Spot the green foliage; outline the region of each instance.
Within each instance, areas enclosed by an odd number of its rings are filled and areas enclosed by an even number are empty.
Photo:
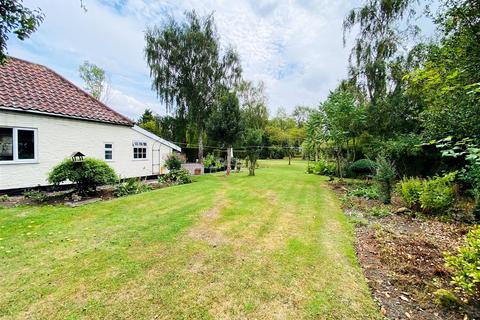
[[[380,199],[383,203],[387,204],[391,202],[391,197],[392,187],[397,175],[397,172],[395,166],[392,161],[381,155],[376,159],[376,170],[375,179],[380,182]]]
[[[143,182],[139,179],[133,178],[131,178],[119,183],[115,186],[115,188],[112,194],[116,197],[121,197],[129,195],[137,194],[152,190],[151,186]]]
[[[434,292],[435,300],[436,303],[442,307],[446,309],[450,309],[458,307],[460,303],[459,299],[455,296],[455,294],[448,290],[444,289],[439,289]]]
[[[422,181],[418,178],[410,177],[408,178],[404,177],[399,184],[399,192],[408,207],[413,208],[417,208],[420,204],[420,197],[423,189],[423,185]]]
[[[28,190],[23,193],[24,197],[28,199],[32,200],[36,202],[44,202],[48,199],[48,195],[44,192],[39,190]]]
[[[376,164],[376,162],[369,159],[361,159],[351,163],[348,167],[348,172],[352,175],[354,176],[371,174],[375,172]]]
[[[206,168],[215,167],[217,160],[214,154],[210,153],[211,154],[207,154],[206,158],[204,160],[204,167]]]
[[[477,220],[480,220],[480,166],[477,162],[476,164],[469,165],[466,169],[465,173],[463,175],[464,180],[471,184],[471,192],[474,198],[475,204],[474,214]]]
[[[478,1],[468,0],[466,1],[443,1],[441,8],[435,20],[441,35],[440,41],[429,46],[426,58],[421,67],[416,69],[409,77],[409,91],[418,101],[426,106],[420,117],[425,128],[424,133],[427,137],[435,139],[451,135],[457,138],[479,135],[480,130],[480,76],[478,72],[480,65],[480,34],[478,30],[478,22],[480,6]]]
[[[99,100],[100,100],[106,85],[106,78],[105,71],[101,68],[94,64],[87,61],[84,61],[82,65],[80,65],[79,70],[80,77],[82,78],[85,83],[85,89],[94,97]]]
[[[362,197],[366,199],[375,200],[380,199],[380,191],[377,186],[373,185],[363,185],[365,186],[360,186],[353,189],[348,192],[348,195],[359,197]]]
[[[220,41],[212,13],[202,18],[193,10],[185,14],[185,20],[180,22],[175,20],[172,15],[164,25],[151,27],[146,32],[145,37],[146,41],[145,54],[152,81],[152,86],[163,103],[178,116],[187,120],[189,125],[197,130],[198,147],[198,159],[203,159],[203,135],[205,127],[219,93],[226,88],[230,89],[239,83],[242,71],[238,55],[232,47],[227,47],[225,51],[220,49]]]
[[[303,127],[306,123],[311,113],[315,111],[315,109],[308,106],[307,106],[300,105],[296,106],[292,114],[292,115],[296,122],[297,127]]]
[[[422,190],[421,194],[419,198],[420,204],[422,209],[427,212],[436,211],[445,209],[452,205],[454,200],[454,196],[453,183],[456,177],[457,172],[453,172],[440,177],[429,178],[424,181]]]
[[[473,214],[476,216],[476,219],[480,219],[480,147],[473,138],[454,139],[450,136],[439,140],[433,140],[428,143],[430,145],[435,145],[440,150],[443,157],[452,158],[456,159],[457,162],[462,163],[466,162],[467,163],[459,172],[459,178],[469,186],[475,201],[475,206]]]
[[[336,171],[336,164],[333,162],[323,159],[319,159],[319,160],[313,163],[314,164],[309,164],[309,168],[307,168],[308,172],[311,173],[320,175],[331,176],[335,175]]]
[[[6,202],[10,200],[10,197],[8,195],[4,194],[2,195],[0,195],[0,202]]]
[[[465,244],[458,251],[456,255],[447,252],[445,255],[446,266],[452,270],[454,274],[452,278],[452,283],[456,286],[458,290],[463,292],[469,296],[480,298],[480,227],[476,225],[466,236]]]
[[[269,156],[271,158],[282,158],[285,156],[289,156],[289,164],[291,163],[291,159],[294,155],[295,149],[299,147],[304,139],[305,135],[305,129],[299,126],[298,128],[294,118],[288,116],[283,108],[279,108],[276,117],[270,120],[265,130],[265,133],[273,147],[278,147],[276,148],[271,148]]]
[[[369,215],[379,218],[381,218],[389,216],[391,213],[388,209],[384,207],[375,206],[371,208],[370,208],[368,212]]]
[[[207,131],[210,137],[219,142],[227,146],[231,146],[237,141],[245,129],[241,120],[241,115],[239,101],[235,93],[233,92],[225,92],[218,100],[213,109],[207,123]]]
[[[456,176],[456,171],[440,177],[429,178],[423,181],[418,178],[403,178],[399,185],[398,190],[406,204],[411,208],[415,209],[420,207],[424,211],[429,213],[433,212],[437,212],[445,209],[452,205],[454,200],[454,196],[453,183]]]
[[[245,151],[246,157],[249,163],[249,175],[254,177],[257,162],[259,154],[261,150],[260,145],[261,145],[264,132],[262,129],[255,129],[249,128],[246,130],[244,143],[245,145]]]
[[[179,154],[175,152],[171,152],[173,153],[168,154],[166,158],[165,159],[165,167],[169,170],[176,170],[181,169],[182,162],[183,162]]]
[[[191,176],[188,170],[181,168],[183,169],[176,170],[172,170],[165,174],[161,175],[158,179],[159,183],[173,184],[180,184],[178,185],[190,183],[192,182]]]
[[[267,98],[265,92],[265,86],[263,82],[259,82],[256,86],[253,82],[242,80],[236,87],[236,91],[238,95],[241,106],[242,120],[246,128],[257,129],[264,129],[268,122],[268,117],[269,117],[267,105]]]
[[[40,9],[31,10],[22,5],[21,1],[13,0],[3,0],[0,4],[0,65],[4,65],[7,60],[7,42],[9,38],[9,34],[11,33],[15,34],[18,39],[23,41],[36,31],[38,27],[43,21],[44,15]]]
[[[305,141],[302,145],[308,153],[314,153],[317,160],[321,148],[327,149],[330,154],[335,158],[337,175],[343,177],[343,164],[345,156],[343,150],[347,149],[354,154],[356,149],[355,144],[356,139],[361,133],[364,128],[365,120],[365,114],[363,105],[359,104],[352,92],[339,87],[335,91],[331,92],[326,100],[322,103],[317,111],[310,111],[308,120],[305,125]],[[348,143],[352,140],[351,144]]]
[[[235,92],[225,92],[220,98],[216,104],[210,117],[207,123],[207,132],[212,139],[225,147],[227,155],[226,162],[226,174],[230,174],[231,162],[231,149],[236,142],[240,139],[244,129],[244,125],[241,118],[241,112],[239,104],[239,101]]]
[[[104,161],[97,159],[89,158],[85,158],[83,162],[74,162],[71,158],[67,158],[51,170],[48,177],[48,181],[53,184],[58,185],[65,182],[70,182],[75,184],[78,192],[83,194],[91,191],[95,191],[97,186],[102,185],[114,184],[118,180],[114,170]]]
[[[144,112],[137,122],[140,127],[158,136],[170,141],[175,141],[183,143],[187,143],[187,123],[186,119],[181,116],[172,116],[168,115],[162,116],[155,114],[149,109],[145,109]]]

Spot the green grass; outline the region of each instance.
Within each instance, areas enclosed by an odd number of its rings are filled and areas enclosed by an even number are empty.
[[[305,163],[298,161],[289,166],[286,161],[263,161],[256,177],[248,177],[246,173],[234,174],[227,178],[221,175],[197,177],[194,183],[74,208],[59,206],[23,207],[0,210],[0,318],[72,319],[87,318],[110,319],[126,318],[135,319],[216,319],[220,318],[293,319],[370,319],[380,317],[355,258],[352,227],[340,210],[338,202],[319,176],[304,174]]]

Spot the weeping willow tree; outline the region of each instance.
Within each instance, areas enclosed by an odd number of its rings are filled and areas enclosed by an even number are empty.
[[[145,36],[146,41],[145,54],[152,81],[152,86],[169,111],[173,111],[175,115],[186,118],[190,127],[196,128],[198,143],[198,160],[203,163],[203,138],[207,121],[220,91],[224,88],[231,88],[239,82],[241,75],[241,69],[239,57],[233,48],[221,49],[219,39],[214,20],[213,13],[204,17],[198,16],[195,11],[186,12],[184,21],[179,22],[170,17],[165,24],[148,29]]]
[[[355,30],[358,30],[354,38],[349,61],[349,83],[357,87],[365,96],[369,103],[369,120],[373,132],[381,134],[391,132],[398,128],[403,128],[411,125],[405,123],[405,113],[410,111],[411,107],[404,94],[405,81],[404,76],[413,70],[418,63],[417,58],[421,53],[415,42],[420,30],[413,22],[425,12],[417,0],[369,0],[361,7],[352,9],[345,18],[343,23],[344,35],[344,44],[347,44],[347,35]]]

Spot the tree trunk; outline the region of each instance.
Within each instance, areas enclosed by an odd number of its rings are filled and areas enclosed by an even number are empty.
[[[227,165],[226,172],[227,177],[230,173],[231,169],[231,156],[233,152],[232,148],[230,145],[227,149],[227,156],[226,167]]]
[[[354,136],[353,139],[353,158],[352,162],[355,162],[356,158],[356,140]]]
[[[289,160],[288,165],[291,165],[291,159],[292,157],[290,152],[289,151],[288,156]]]
[[[343,179],[343,175],[341,159],[341,153],[340,151],[337,155],[337,161],[338,171],[340,179]]]
[[[317,144],[315,144],[315,162],[318,162],[319,158],[319,149]]]
[[[254,160],[255,159],[250,159],[249,174],[249,176],[255,176],[255,169],[256,163],[256,159]]]
[[[200,164],[202,164],[204,163],[203,154],[203,129],[199,129],[198,132],[198,160]]]

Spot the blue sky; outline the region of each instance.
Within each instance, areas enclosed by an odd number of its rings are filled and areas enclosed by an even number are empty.
[[[342,20],[347,11],[358,3],[354,1],[316,0],[288,0],[284,1],[264,0],[186,0],[180,1],[170,0],[160,1],[138,0],[82,0],[89,10],[85,13],[80,7],[80,0],[23,0],[28,8],[40,7],[46,15],[44,22],[32,37],[23,42],[10,37],[8,50],[11,55],[48,66],[80,86],[82,82],[78,75],[78,66],[86,59],[106,70],[111,82],[109,106],[134,119],[147,107],[163,115],[166,111],[151,89],[149,73],[143,54],[144,44],[144,32],[148,26],[162,23],[168,14],[181,18],[184,11],[194,9],[203,14],[214,12],[222,43],[233,45],[239,52],[244,70],[244,78],[255,81],[264,81],[269,99],[269,107],[272,113],[281,106],[290,111],[297,105],[317,105],[346,74],[348,51],[342,44]]]

